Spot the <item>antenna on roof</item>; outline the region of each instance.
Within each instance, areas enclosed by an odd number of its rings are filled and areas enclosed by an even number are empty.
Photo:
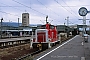
[[[40,20],[43,24],[44,24],[44,22]]]
[[[46,17],[46,25],[47,23],[48,14]]]
[[[54,20],[51,20],[50,25],[51,23],[51,22]]]
[[[26,9],[25,12],[27,12]]]

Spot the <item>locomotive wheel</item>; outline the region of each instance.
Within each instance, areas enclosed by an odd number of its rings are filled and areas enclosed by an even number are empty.
[[[33,44],[33,48],[37,48],[37,44]]]
[[[56,45],[56,43],[52,43],[52,47]]]
[[[42,50],[44,50],[48,49],[48,43],[42,43]]]
[[[44,50],[48,49],[48,43],[42,43],[41,42],[42,48],[42,50]],[[36,49],[40,48],[36,46],[39,44],[41,43],[39,43],[34,43],[33,46],[33,48],[38,48]]]

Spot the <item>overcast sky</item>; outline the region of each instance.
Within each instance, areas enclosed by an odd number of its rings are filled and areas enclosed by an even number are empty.
[[[88,11],[89,9],[90,11],[90,0],[0,0],[0,18],[4,17],[2,18],[4,19],[3,22],[18,22],[18,18],[20,18],[20,24],[22,21],[22,13],[26,13],[25,12],[30,14],[30,22],[28,23],[33,24],[45,24],[45,18],[48,14],[48,21],[53,24],[56,25],[60,25],[65,23],[66,25],[66,21],[65,19],[68,15],[69,17],[69,22],[70,24],[68,25],[73,24],[82,24],[82,21],[77,19],[82,19],[82,18],[78,13],[79,8],[84,7],[86,7]],[[89,14],[86,16],[88,20],[89,18],[90,20],[90,14]],[[87,24],[89,24],[89,21],[87,21]]]

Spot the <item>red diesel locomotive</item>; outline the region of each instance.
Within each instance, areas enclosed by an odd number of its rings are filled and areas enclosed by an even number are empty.
[[[45,25],[41,25],[40,28],[41,29],[36,29],[35,34],[35,39],[33,39],[32,43],[32,47],[35,48],[36,47],[40,47],[42,49],[46,48],[50,48],[58,42],[61,40],[58,40],[57,31],[56,26],[52,25],[47,22]]]

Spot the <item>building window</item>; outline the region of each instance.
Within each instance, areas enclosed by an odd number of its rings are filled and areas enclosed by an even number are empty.
[[[26,16],[22,17],[25,18],[26,18]]]

